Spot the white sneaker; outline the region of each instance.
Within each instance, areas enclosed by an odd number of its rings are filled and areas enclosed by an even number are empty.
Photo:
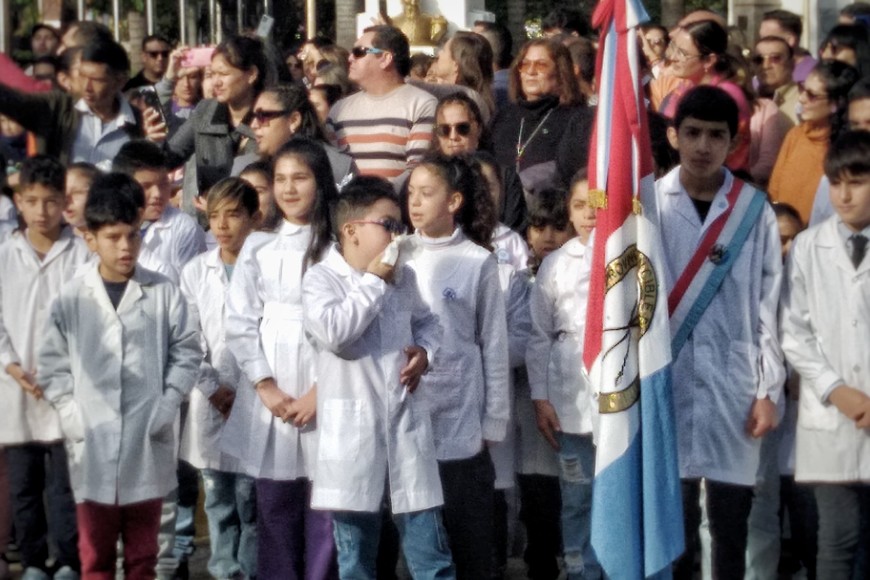
[[[80,575],[69,566],[63,566],[53,575],[53,580],[80,580]]]
[[[24,570],[21,580],[51,580],[51,577],[44,571],[38,568],[34,567],[29,567]]]

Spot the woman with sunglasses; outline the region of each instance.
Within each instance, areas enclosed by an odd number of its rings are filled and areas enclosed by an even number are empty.
[[[560,43],[547,39],[535,39],[524,45],[513,63],[510,74],[510,88],[511,102],[499,111],[492,124],[493,152],[502,168],[513,167],[521,179],[527,198],[546,188],[559,185],[566,186],[577,169],[586,163],[593,111],[585,106],[574,72],[569,51]]]
[[[852,86],[859,78],[859,73],[854,67],[839,61],[820,61],[800,86],[799,102],[801,123],[790,130],[784,141],[774,166],[769,185],[769,193],[772,201],[791,205],[798,211],[804,223],[808,223],[817,189],[824,174],[823,163],[829,146],[846,127],[845,117],[848,107],[847,95]]]
[[[436,108],[433,136],[430,151],[437,152],[447,156],[466,154],[472,154],[482,149],[487,151],[489,141],[487,129],[483,121],[480,109],[475,101],[465,93],[458,92],[440,99]],[[501,170],[502,174],[499,178],[504,184],[504,192],[501,205],[497,209],[500,215],[500,222],[516,230],[522,230],[525,219],[526,207],[522,185],[513,166],[509,166]]]
[[[316,141],[323,146],[329,158],[336,184],[342,185],[357,173],[353,159],[329,144],[323,128],[305,89],[297,85],[284,85],[266,89],[259,95],[254,105],[251,125],[254,133],[258,154],[265,158],[271,158],[288,142],[295,137],[304,137]]]
[[[255,38],[236,36],[223,41],[213,52],[210,69],[214,98],[202,100],[185,123],[174,132],[164,146],[170,166],[177,167],[191,157],[195,158],[196,179],[185,178],[184,198],[199,196],[223,178],[230,177],[235,157],[256,153],[256,143],[250,126],[254,102],[263,88],[272,82],[276,73],[266,57],[262,41]]]

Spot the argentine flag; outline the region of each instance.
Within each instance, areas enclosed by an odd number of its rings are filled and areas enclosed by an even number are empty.
[[[637,26],[649,18],[638,0],[600,0],[592,19],[601,32],[597,67],[599,102],[589,161],[590,202],[599,207],[595,238],[583,360],[596,394],[600,413],[595,431],[597,448],[592,514],[592,545],[606,575],[613,580],[670,577],[671,564],[684,550],[682,510],[670,368],[671,356],[667,290],[663,282],[664,262],[659,237],[654,224],[644,217],[639,199],[652,199],[654,180],[644,97],[641,88]]]

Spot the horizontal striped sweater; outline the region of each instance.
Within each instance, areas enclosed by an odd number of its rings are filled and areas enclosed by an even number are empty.
[[[404,179],[405,175],[422,157],[430,145],[437,101],[431,94],[410,85],[405,84],[384,95],[377,96],[361,91],[339,101],[331,109],[327,123],[327,129],[335,145],[352,156],[361,174],[381,176],[399,185]]]

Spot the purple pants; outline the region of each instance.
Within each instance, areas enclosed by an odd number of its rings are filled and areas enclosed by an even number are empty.
[[[257,507],[258,577],[265,580],[280,578],[291,580],[335,580],[339,578],[333,533],[332,516],[330,512],[311,510],[310,505],[311,482],[305,478],[290,481],[280,481],[265,479],[256,479]]]

